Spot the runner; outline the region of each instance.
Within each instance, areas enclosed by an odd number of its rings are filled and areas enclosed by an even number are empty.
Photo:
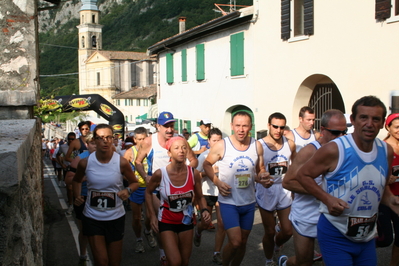
[[[393,241],[390,265],[399,265],[399,216],[384,204],[380,204],[377,226],[378,232],[378,237],[376,240],[377,247],[387,247],[391,245]],[[395,196],[399,196],[399,148],[398,144],[399,138],[399,113],[395,113],[388,116],[385,125],[386,130],[388,131],[388,135],[385,141],[393,148],[394,154],[392,166],[392,172],[388,182],[390,189]]]
[[[325,112],[321,119],[321,125],[320,138],[316,141],[312,142],[299,151],[288,170],[283,180],[283,187],[295,193],[289,218],[292,224],[293,228],[295,256],[288,258],[287,265],[312,265],[314,260],[314,246],[317,235],[317,224],[320,215],[319,210],[320,203],[300,185],[296,178],[297,171],[319,148],[334,139],[346,133],[346,122],[344,114],[340,110],[333,109]],[[319,184],[321,184],[322,177],[319,177],[314,180]]]
[[[166,147],[171,160],[170,164],[157,170],[152,176],[148,184],[146,192],[146,198],[147,212],[151,220],[151,226],[154,231],[160,234],[163,247],[164,247],[167,259],[170,266],[188,266],[192,250],[193,230],[194,208],[192,204],[194,197],[201,206],[202,220],[209,224],[211,219],[210,214],[206,206],[206,202],[202,194],[201,179],[199,172],[191,167],[186,165],[186,159],[189,146],[186,140],[181,137],[173,137],[166,142]],[[159,192],[161,203],[157,217],[153,208],[153,192],[160,186]]]
[[[261,182],[265,186],[270,187],[271,183],[269,174],[265,170],[263,162],[263,149],[261,144],[248,135],[252,127],[252,118],[247,112],[237,112],[232,116],[231,128],[233,135],[225,138],[217,143],[213,146],[204,162],[203,167],[207,176],[212,178],[213,183],[218,187],[219,191],[218,199],[220,206],[220,210],[225,229],[228,237],[228,242],[223,249],[222,256],[223,265],[239,265],[243,259],[245,254],[247,240],[253,226],[255,209],[255,182]],[[213,166],[217,161],[219,165],[219,176],[215,176]]]
[[[112,151],[113,127],[105,124],[99,124],[94,130],[93,135],[95,139],[96,147],[96,152],[92,153],[88,158],[84,159],[79,162],[73,185],[76,206],[84,203],[84,199],[81,195],[81,184],[85,175],[87,180],[88,196],[83,213],[83,234],[88,236],[90,247],[93,254],[95,265],[120,265],[122,253],[122,244],[124,232],[125,212],[123,205],[123,201],[128,199],[131,193],[138,188],[138,184],[131,167],[126,159]],[[129,186],[125,189],[123,186],[123,175],[129,182]]]
[[[299,182],[311,194],[321,201],[320,209],[321,213],[318,223],[317,234],[325,265],[377,265],[377,261],[374,238],[376,233],[376,222],[379,203],[382,202],[399,213],[399,199],[395,198],[389,188],[385,189],[387,179],[390,175],[390,167],[392,163],[393,151],[391,147],[376,137],[383,126],[386,113],[385,105],[377,98],[373,96],[366,96],[354,102],[352,109],[351,121],[354,126],[354,132],[330,142],[319,149],[312,158],[299,169],[297,177]],[[323,188],[319,187],[314,179],[323,174]],[[285,265],[283,257],[280,264]]]
[[[268,121],[269,135],[257,141],[262,145],[264,165],[266,169],[271,175],[273,182],[271,187],[265,188],[260,183],[256,184],[256,199],[260,212],[263,226],[265,231],[262,242],[264,252],[266,259],[266,265],[275,265],[273,258],[274,253],[278,253],[283,244],[291,238],[292,234],[292,227],[288,218],[291,208],[292,201],[291,192],[282,187],[282,182],[291,160],[294,159],[296,154],[294,142],[283,136],[286,123],[286,119],[283,114],[276,112],[269,116]],[[280,223],[277,231],[274,212],[276,212]]]
[[[81,133],[79,138],[72,141],[65,156],[65,160],[71,162],[73,157],[75,157],[80,154],[85,150],[87,150],[86,143],[86,136],[90,131],[91,122],[89,121],[83,121],[78,124],[78,127]],[[75,156],[71,156],[73,152]]]
[[[216,185],[212,181],[206,174],[203,170],[203,163],[208,155],[209,153],[209,149],[204,152],[198,157],[199,164],[197,169],[200,173],[202,177],[202,191],[205,199],[207,203],[207,208],[210,214],[212,214],[213,206],[215,206],[216,212],[217,221],[217,225],[215,237],[215,246],[213,254],[212,261],[220,265],[222,264],[222,258],[220,253],[224,240],[225,236],[225,232],[221,216],[220,211],[218,200],[218,190]],[[208,141],[211,149],[216,143],[222,139],[222,132],[217,128],[212,128],[209,132]],[[203,230],[210,228],[202,219],[201,222],[197,224],[196,229],[194,235],[194,242],[195,246],[199,246],[201,242],[201,234]],[[213,167],[216,175],[218,175],[218,162]]]
[[[83,236],[82,225],[82,218],[83,214],[84,204],[80,204],[80,206],[76,206],[75,203],[73,206],[77,223],[79,230],[78,240],[79,242],[79,249],[80,253],[79,266],[85,266],[87,263],[87,248],[88,240],[87,236]],[[78,164],[80,160],[88,157],[92,153],[96,150],[96,146],[94,138],[92,133],[86,134],[86,141],[88,150],[85,151],[78,156],[74,158],[72,162],[70,163],[66,174],[66,178],[67,184],[70,184],[72,188],[72,181],[75,175]],[[87,197],[87,183],[84,179],[81,186],[81,195],[85,201]]]
[[[314,110],[307,106],[305,106],[300,109],[299,114],[299,126],[286,134],[285,136],[289,139],[294,140],[296,147],[296,153],[307,144],[319,138],[319,133],[313,131],[313,129],[315,118]]]
[[[139,173],[146,181],[148,183],[153,173],[160,168],[169,164],[170,157],[168,156],[168,152],[166,148],[166,142],[174,135],[174,125],[176,121],[170,112],[161,112],[158,117],[157,124],[157,128],[158,132],[147,137],[140,146],[135,162],[136,169]],[[188,150],[187,157],[190,166],[194,168],[198,166],[198,161],[190,147]],[[166,257],[162,246],[162,242],[158,238],[158,244],[160,251],[160,261],[161,265],[167,265]],[[160,205],[159,199],[155,193],[153,196],[154,210],[156,213]],[[147,158],[148,170],[144,171],[144,159]]]
[[[142,206],[145,201],[146,180],[143,178],[135,168],[135,164],[134,161],[137,155],[139,147],[146,137],[148,136],[146,128],[142,127],[139,127],[134,130],[134,141],[136,145],[130,148],[125,152],[124,157],[126,159],[131,163],[132,168],[135,172],[135,175],[138,180],[139,184],[139,188],[135,192],[130,195],[129,199],[133,217],[132,225],[136,238],[136,242],[135,253],[141,253],[145,251],[143,244],[143,240],[141,235],[142,229],[141,221],[142,215]],[[155,240],[151,230],[150,221],[146,215],[145,220],[145,229],[144,233],[150,247],[153,248],[156,246]],[[148,166],[146,158],[143,162],[143,165],[146,172],[148,171]]]

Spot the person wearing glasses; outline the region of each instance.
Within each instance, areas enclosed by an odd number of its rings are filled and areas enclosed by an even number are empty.
[[[375,96],[366,96],[357,100],[352,107],[351,121],[354,126],[354,132],[336,139],[324,145],[298,170],[297,177],[300,184],[312,195],[321,201],[319,209],[321,213],[317,227],[317,236],[320,248],[323,255],[323,261],[326,266],[333,265],[377,265],[375,238],[377,230],[376,224],[380,202],[399,213],[399,199],[393,195],[387,184],[390,176],[393,157],[393,150],[391,146],[376,137],[383,127],[387,110],[383,102]],[[319,175],[323,175],[322,186],[319,186],[315,180]],[[280,264],[285,266],[285,261]]]
[[[295,252],[295,256],[289,258],[283,254],[279,260],[287,259],[287,265],[312,265],[314,260],[314,246],[317,235],[317,224],[320,215],[319,210],[320,203],[316,200],[314,196],[308,194],[307,190],[300,185],[296,178],[297,171],[306,161],[310,159],[319,148],[334,139],[346,134],[347,129],[345,116],[340,110],[332,109],[327,111],[322,115],[321,122],[320,138],[312,142],[299,151],[288,170],[283,181],[283,187],[294,193],[294,198],[291,206],[291,210],[289,218],[292,224],[293,229],[293,239]],[[321,175],[314,180],[321,185],[322,178]]]
[[[87,150],[86,140],[86,136],[90,131],[91,122],[89,121],[83,121],[78,124],[78,126],[80,133],[80,137],[72,142],[69,146],[69,148],[65,156],[66,161],[72,162],[71,154],[73,153],[75,154],[74,158],[75,157],[80,154],[84,151]]]
[[[94,259],[94,265],[109,265],[113,266],[120,265],[122,254],[122,247],[125,224],[125,209],[123,205],[123,201],[128,199],[130,195],[138,188],[138,182],[128,161],[113,150],[113,130],[112,126],[105,124],[98,124],[93,132],[96,146],[96,151],[91,153],[89,157],[79,161],[76,173],[73,179],[73,188],[75,199],[75,205],[85,204],[82,220],[83,235],[87,236]],[[86,176],[87,188],[87,198],[85,202],[81,193],[82,181]],[[126,189],[123,184],[124,177],[128,180],[129,185]]]
[[[300,109],[299,114],[299,126],[286,134],[285,136],[289,139],[294,140],[296,147],[296,152],[299,152],[299,150],[309,143],[319,138],[319,133],[313,130],[315,119],[315,114],[313,109],[307,106],[305,106]]]
[[[293,141],[283,136],[286,123],[286,117],[282,114],[277,112],[270,115],[268,119],[268,135],[257,141],[263,146],[263,156],[265,169],[269,172],[272,180],[272,185],[266,188],[260,184],[256,184],[256,199],[260,212],[264,229],[264,234],[262,242],[263,246],[263,250],[266,258],[266,265],[274,265],[273,257],[274,253],[278,253],[282,245],[289,240],[292,235],[292,227],[288,218],[292,201],[291,192],[282,187],[282,182],[291,160],[295,157],[296,152],[295,145]],[[280,222],[279,229],[276,230],[276,222],[274,214],[276,212]]]

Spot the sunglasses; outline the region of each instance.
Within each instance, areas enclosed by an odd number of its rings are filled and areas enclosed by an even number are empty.
[[[335,130],[327,128],[323,128],[325,129],[335,136],[346,135],[347,133],[347,129],[343,130],[344,131],[339,130]]]
[[[101,140],[105,142],[106,141],[110,141],[114,139],[114,137],[112,136],[98,136],[94,139],[99,140]]]
[[[276,129],[281,128],[279,129],[284,130],[286,126],[279,126],[272,124],[271,125],[272,127]]]

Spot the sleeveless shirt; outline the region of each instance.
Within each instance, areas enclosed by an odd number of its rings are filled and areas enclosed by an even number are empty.
[[[151,139],[152,137],[152,147],[147,157],[148,169],[147,175],[152,176],[153,173],[160,168],[165,166],[169,164],[170,157],[167,155],[168,150],[164,148],[159,144],[157,136],[159,134],[158,133],[152,134]]]
[[[301,149],[309,143],[316,140],[315,135],[313,130],[311,130],[309,138],[306,139],[299,135],[295,129],[292,130],[294,136],[294,140],[296,147],[296,152],[298,153],[300,149]]]

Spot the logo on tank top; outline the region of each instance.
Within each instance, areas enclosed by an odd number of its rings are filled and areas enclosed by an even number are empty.
[[[234,164],[237,163],[237,166],[240,167],[236,169],[237,172],[241,172],[248,171],[250,166],[254,166],[255,165],[253,159],[248,156],[240,156],[236,158],[229,164],[229,168],[233,168]],[[249,161],[250,165],[248,165],[248,162],[246,161]],[[244,161],[245,159],[245,163]]]

